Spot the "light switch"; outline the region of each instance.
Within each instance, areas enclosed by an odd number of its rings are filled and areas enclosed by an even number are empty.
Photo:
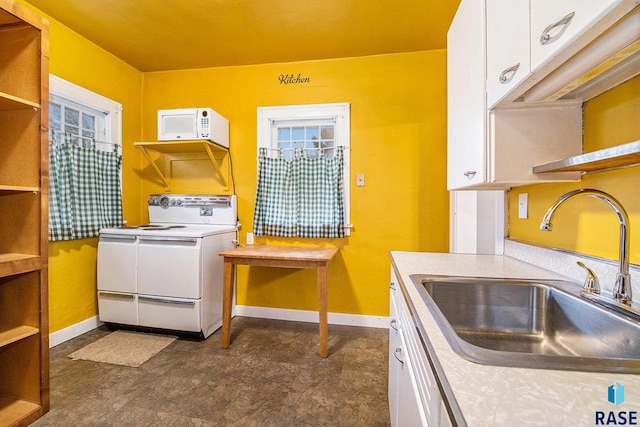
[[[356,186],[361,187],[363,187],[365,184],[365,177],[363,173],[359,173],[356,177]]]
[[[518,218],[523,219],[527,219],[528,217],[528,193],[521,193],[518,197]]]

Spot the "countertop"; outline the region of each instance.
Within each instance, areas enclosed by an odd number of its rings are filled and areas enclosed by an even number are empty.
[[[409,275],[423,274],[531,279],[568,279],[554,273],[506,256],[411,252],[391,251],[391,259],[399,280],[404,286],[426,333],[467,424],[472,427],[501,426],[596,426],[596,411],[602,411],[609,417],[609,412],[632,411],[640,412],[640,375],[599,373],[502,367],[483,365],[465,360],[453,352],[417,291]],[[608,387],[618,382],[625,387],[625,401],[617,407],[608,401]]]

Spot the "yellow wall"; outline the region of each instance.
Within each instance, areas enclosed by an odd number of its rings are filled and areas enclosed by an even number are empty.
[[[124,183],[123,196],[123,209],[126,216],[135,220],[140,219],[140,177],[135,173],[141,163],[141,157],[137,149],[133,148],[133,141],[139,140],[141,133],[142,86],[143,74],[135,69],[51,18],[47,17],[50,21],[50,73],[123,104],[123,179]],[[54,332],[95,316],[97,312],[96,285],[96,266],[97,238],[61,242],[53,242],[49,244],[49,296],[50,332]]]
[[[144,74],[144,104],[143,125],[145,141],[156,139],[156,110],[166,108],[211,107],[230,120],[231,151],[241,224],[241,241],[245,243],[245,233],[252,231],[256,176],[256,108],[262,106],[346,102],[351,103],[351,220],[355,227],[350,238],[327,240],[302,240],[258,237],[255,243],[335,245],[342,250],[330,266],[329,281],[329,311],[334,312],[372,315],[388,315],[389,250],[448,251],[448,195],[446,187],[446,51],[423,52],[344,59],[151,73]],[[318,306],[314,272],[247,267],[238,268],[238,304],[257,306],[313,310]],[[200,191],[207,193],[223,192],[218,181],[212,178],[213,168],[204,162],[192,161],[193,165],[176,175],[173,193]],[[142,194],[166,191],[147,165],[143,171]],[[311,78],[308,84],[281,84],[278,78],[282,73]],[[366,186],[355,187],[356,173],[365,173]]]
[[[543,215],[551,204],[564,193],[579,188],[595,188],[609,193],[619,200],[629,214],[631,226],[630,258],[632,263],[640,264],[640,199],[639,195],[640,177],[640,166],[630,168],[586,174],[579,183],[543,184],[516,188],[509,191],[509,236],[518,239],[614,260],[618,259],[619,225],[613,210],[603,202],[590,197],[581,197],[568,201],[557,212],[554,218],[552,232],[540,232],[538,228]],[[640,140],[640,77],[636,77],[622,85],[585,103],[584,112],[584,152],[590,152],[604,148]],[[529,219],[517,219],[519,193],[529,193]]]
[[[125,219],[134,224],[146,222],[146,195],[165,191],[133,145],[133,141],[156,140],[156,110],[163,108],[211,106],[230,120],[232,155],[240,218],[243,224],[241,239],[251,229],[256,173],[256,108],[260,106],[340,102],[351,102],[351,197],[353,232],[348,239],[302,241],[258,238],[256,243],[336,245],[342,249],[330,268],[329,310],[335,312],[376,315],[388,315],[388,250],[446,251],[448,247],[448,195],[445,190],[446,166],[446,51],[438,51],[335,60],[165,72],[143,74],[51,18],[49,72],[123,104],[123,205]],[[50,331],[55,332],[97,315],[96,268],[97,238],[49,244]],[[317,303],[315,277],[311,272],[240,267],[238,277],[238,304],[314,310]],[[219,182],[211,177],[213,170],[206,161],[191,161],[187,165],[177,161],[174,192],[224,193]],[[311,78],[310,84],[279,84],[278,75],[292,73]],[[355,187],[355,173],[366,174],[366,187]]]

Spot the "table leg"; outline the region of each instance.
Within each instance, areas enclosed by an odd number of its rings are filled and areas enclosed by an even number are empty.
[[[222,319],[222,348],[228,348],[230,341],[231,314],[233,294],[234,274],[234,263],[229,259],[225,258],[224,261],[223,286],[223,296]]]
[[[327,290],[327,264],[324,264],[317,267],[318,296],[319,310],[320,349],[320,353],[321,357],[326,358],[328,355],[328,346],[327,342],[328,338],[327,298],[328,293]]]

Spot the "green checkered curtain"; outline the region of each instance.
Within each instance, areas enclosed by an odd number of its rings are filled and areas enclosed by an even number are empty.
[[[64,143],[54,143],[50,145],[49,224],[49,241],[81,239],[98,236],[101,227],[116,227],[122,225],[122,213],[120,183],[120,172],[122,156],[117,153],[98,150],[91,148],[80,147],[70,142],[66,135]]]
[[[281,155],[277,158],[269,157],[265,148],[260,149],[258,160],[258,175],[253,230],[256,235],[265,235],[285,237],[316,238],[345,238],[343,169],[344,165],[343,147],[336,148],[334,157],[330,158],[321,154],[316,157],[304,157],[301,149],[296,149],[295,157],[289,161]]]

